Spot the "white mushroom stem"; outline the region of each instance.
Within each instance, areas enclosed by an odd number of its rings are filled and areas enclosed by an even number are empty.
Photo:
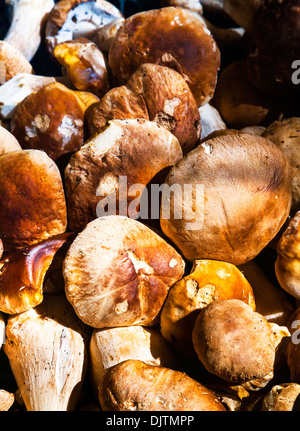
[[[203,139],[215,131],[220,130],[226,129],[227,128],[218,110],[208,103],[199,108],[200,117],[201,125],[201,139]]]
[[[7,3],[13,4],[13,12],[11,25],[4,39],[8,43],[21,51],[24,56],[30,61],[33,57],[38,49],[41,41],[41,32],[43,23],[45,18],[54,5],[54,0],[7,0]]]
[[[49,295],[40,305],[20,314],[9,316],[6,329],[7,338],[3,349],[9,360],[10,366],[18,386],[27,411],[67,411],[74,410],[80,394],[86,372],[87,350],[89,339],[89,331],[76,316],[72,308],[63,295]]]

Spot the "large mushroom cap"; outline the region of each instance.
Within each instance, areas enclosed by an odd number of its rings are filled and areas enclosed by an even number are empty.
[[[171,169],[166,180],[165,196],[162,194],[161,219],[161,229],[174,243],[188,260],[205,259],[221,260],[239,265],[254,258],[276,235],[288,217],[291,206],[291,167],[281,150],[270,141],[257,135],[242,133],[229,133],[206,141],[190,152]],[[184,199],[183,188],[190,184],[191,199]]]
[[[6,250],[25,247],[36,243],[48,238],[65,232],[67,224],[66,203],[61,176],[58,168],[45,152],[38,150],[20,150],[6,153],[0,156],[0,236]]]
[[[190,87],[199,106],[209,101],[213,95],[216,83],[217,74],[220,64],[220,52],[213,38],[204,23],[190,12],[181,8],[167,7],[138,13],[126,19],[118,31],[110,47],[109,54],[109,65],[113,74],[119,83],[125,83],[136,69],[143,63],[155,63],[173,68],[185,78]]]
[[[63,264],[63,273],[65,280],[65,288],[67,297],[73,306],[78,316],[87,324],[96,328],[137,325],[151,326],[159,313],[170,287],[184,274],[184,262],[180,255],[166,242],[153,231],[138,221],[122,216],[106,216],[90,222],[71,244]]]

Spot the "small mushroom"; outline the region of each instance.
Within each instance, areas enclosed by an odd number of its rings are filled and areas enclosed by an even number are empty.
[[[57,44],[83,37],[92,40],[94,32],[114,21],[123,17],[120,11],[110,2],[103,0],[61,0],[56,2],[48,16],[45,31],[45,42],[49,52],[53,54],[54,49]]]
[[[66,296],[83,322],[92,327],[98,328],[141,325],[146,326],[154,326],[157,322],[159,313],[167,295],[169,288],[183,275],[185,264],[180,255],[162,238],[149,228],[136,220],[122,216],[109,215],[90,222],[77,236],[68,250],[63,266]]]
[[[67,225],[66,202],[60,173],[55,163],[43,151],[35,150],[21,150],[5,153],[0,158],[0,235],[6,251],[25,247],[35,244],[52,236],[65,233]]]
[[[12,133],[10,133],[7,129],[0,125],[0,155],[1,155],[10,151],[14,151],[22,149],[19,143]],[[1,252],[0,254],[0,259],[1,257]]]
[[[96,44],[87,39],[81,38],[72,41],[68,41],[60,43],[55,47],[53,55],[65,69],[70,80],[77,90],[80,90],[90,92],[101,98],[109,89],[109,80],[108,73],[104,56],[98,48]]]
[[[10,120],[18,104],[22,102],[27,96],[39,90],[43,86],[50,83],[55,82],[55,78],[37,75],[26,73],[19,73],[0,87],[0,116],[6,120]]]
[[[25,312],[8,317],[6,332],[7,339],[3,349],[8,358],[10,366],[19,389],[27,411],[70,411],[74,410],[82,389],[87,368],[87,355],[90,331],[77,317],[72,308],[63,295],[49,295],[40,305]]]
[[[235,299],[230,299],[221,301],[214,301],[201,310],[196,320],[192,336],[194,347],[200,361],[210,373],[232,384],[245,386],[248,390],[255,390],[265,387],[272,379],[274,375],[274,364],[276,356],[276,350],[282,337],[278,339],[273,332],[272,326],[263,316],[256,312],[245,302]]]
[[[9,80],[20,73],[25,73],[32,74],[33,70],[32,66],[23,54],[18,49],[4,41],[0,41],[0,54],[1,78],[0,85],[2,85]]]
[[[272,122],[263,133],[262,136],[272,141],[283,151],[290,163],[292,168],[292,192],[293,196],[292,205],[292,210],[298,209],[300,202],[300,126],[300,118],[296,117],[292,117]]]
[[[162,337],[157,329],[147,328],[140,326],[130,326],[127,327],[95,329],[92,334],[89,348],[90,356],[90,376],[94,392],[98,397],[98,388],[102,383],[104,376],[108,370],[117,364],[130,359],[140,360],[151,365],[162,366],[177,369],[179,365],[178,361],[174,352]]]
[[[153,122],[141,119],[131,120],[112,120],[97,133],[90,138],[71,158],[65,170],[65,186],[67,199],[69,226],[73,232],[78,232],[90,221],[101,215],[114,214],[128,215],[134,218],[138,217],[142,193],[149,182],[155,175],[163,169],[176,163],[182,156],[181,147],[176,137],[167,130]]]
[[[66,243],[67,239],[70,234],[62,234],[26,248],[6,254],[0,262],[0,310],[7,314],[14,314],[23,312],[40,304],[43,300],[43,284],[46,273],[57,251]]]
[[[183,77],[177,72],[168,67],[147,63],[149,64],[143,64],[134,72],[125,85],[113,88],[103,96],[99,102],[94,104],[87,110],[86,119],[90,135],[94,134],[110,120],[117,119],[126,119],[143,118],[147,120],[153,121],[162,126],[174,134],[179,141],[182,147],[183,153],[186,153],[195,147],[200,137],[201,128],[200,123],[200,117],[197,105],[190,89]]]
[[[176,371],[165,367],[161,367],[150,365],[138,360],[128,360],[114,366],[105,376],[103,383],[99,389],[99,399],[101,407],[105,411],[197,411],[226,411],[225,407],[218,399],[215,394],[197,381],[180,371]]]
[[[36,91],[27,96],[23,101],[18,104],[11,118],[11,132],[18,140],[23,149],[33,149],[45,151],[50,158],[55,161],[78,150],[84,144],[84,116],[87,106],[78,94],[79,92],[70,89],[58,82],[54,82],[43,86]],[[96,96],[91,95],[91,103],[99,100]]]
[[[255,299],[253,293],[252,288],[247,280],[237,267],[229,263],[209,260],[197,260],[193,264],[190,274],[175,283],[170,290],[161,312],[160,323],[162,335],[165,339],[176,351],[181,356],[186,360],[196,362],[197,356],[194,349],[192,341],[192,332],[197,316],[201,310],[213,301],[233,298],[242,300],[255,310]]]
[[[300,299],[300,254],[299,250],[300,238],[300,212],[299,210],[290,221],[286,229],[279,240],[277,247],[277,258],[275,264],[275,271],[277,279],[281,287],[291,295],[297,299]]]
[[[27,0],[15,0],[11,3],[13,4],[12,19],[10,27],[4,39],[4,41],[18,50],[30,61],[32,60],[40,45],[41,41],[41,37],[44,21],[48,14],[54,6],[54,0],[31,0],[30,2]]]
[[[180,73],[188,83],[197,103],[198,107],[208,102],[213,97],[218,72],[220,65],[220,52],[206,25],[193,14],[185,9],[176,7],[166,7],[164,8],[141,12],[127,18],[113,40],[108,55],[108,63],[113,75],[119,84],[124,84],[142,63],[154,63],[169,67]]]
[[[162,231],[178,248],[186,259],[193,261],[197,259],[209,259],[225,261],[238,265],[254,259],[277,234],[289,215],[291,206],[291,167],[281,150],[270,141],[260,136],[244,133],[224,133],[220,130],[220,136],[207,140],[186,155],[170,169],[165,182],[168,192],[162,197],[160,223]],[[190,185],[191,192],[189,198],[182,197],[182,189],[186,183]],[[201,187],[197,193],[197,187],[200,183]]]

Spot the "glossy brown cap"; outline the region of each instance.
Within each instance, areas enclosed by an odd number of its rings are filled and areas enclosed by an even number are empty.
[[[45,152],[37,150],[21,150],[3,154],[0,158],[0,236],[3,242],[5,250],[9,250],[23,248],[51,237],[65,232],[67,225],[66,202],[60,173],[54,161],[49,158]]]
[[[95,133],[99,128],[104,126],[109,120],[116,119],[142,118],[153,121],[162,126],[174,134],[181,144],[184,154],[193,149],[199,140],[201,131],[200,116],[198,108],[192,93],[188,85],[182,76],[177,72],[171,68],[149,63],[141,65],[133,74],[124,86],[115,87],[103,96],[99,102],[94,104],[86,111],[86,118],[90,134]]]
[[[26,248],[7,254],[0,262],[0,311],[9,314],[14,314],[23,312],[40,304],[43,300],[43,282],[47,271],[56,253],[66,242],[70,234],[61,234]]]
[[[213,96],[215,88],[218,70],[220,65],[220,52],[213,38],[205,25],[200,19],[185,9],[173,7],[164,8],[141,12],[127,18],[118,31],[110,47],[108,61],[113,74],[119,83],[124,84],[138,67],[144,63],[154,63],[173,68],[182,75],[189,85],[198,105],[202,105],[210,100]]]

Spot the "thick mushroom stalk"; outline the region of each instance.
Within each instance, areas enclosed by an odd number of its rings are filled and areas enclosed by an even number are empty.
[[[82,387],[86,371],[86,356],[89,331],[76,316],[63,296],[49,295],[41,305],[24,313],[18,314],[10,317],[7,324],[6,341],[4,348],[27,411],[69,411],[74,410]]]
[[[13,5],[13,12],[11,25],[5,37],[4,41],[15,47],[30,61],[34,56],[41,42],[41,31],[44,20],[46,16],[54,6],[54,0],[8,0],[7,2]]]

